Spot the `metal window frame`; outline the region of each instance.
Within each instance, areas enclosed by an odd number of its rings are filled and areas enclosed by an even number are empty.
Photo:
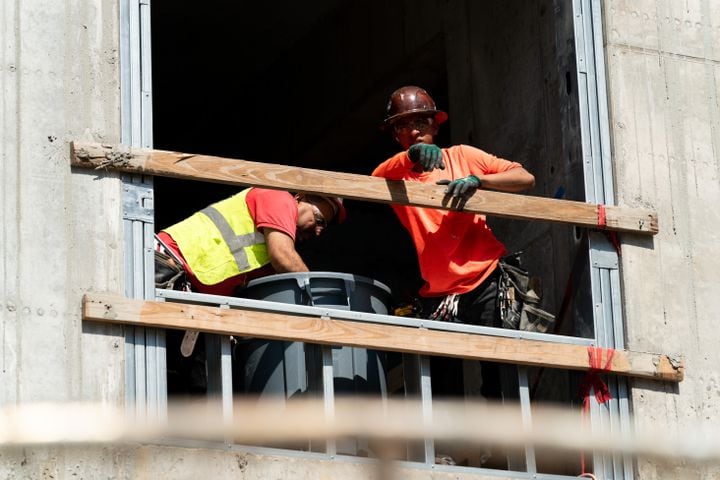
[[[601,0],[573,0],[573,6],[581,135],[586,201],[593,203],[615,204],[614,192],[609,119]],[[598,347],[624,349],[624,322],[622,314],[621,288],[618,253],[607,237],[601,232],[591,232],[589,236],[589,261],[595,337]],[[607,404],[599,405],[591,395],[591,419],[593,427],[606,431],[629,432],[631,428],[628,388],[627,379],[612,376],[607,382],[613,398]],[[601,479],[633,479],[633,465],[630,458],[606,455],[593,455],[594,471]]]
[[[152,147],[152,125],[150,7],[149,0],[119,0],[120,39],[121,127],[121,142],[128,145],[147,148]],[[131,298],[154,299],[153,262],[154,209],[152,177],[138,175],[122,175],[123,197],[124,256],[125,294]],[[125,379],[128,414],[141,418],[164,418],[167,410],[167,382],[166,375],[165,330],[125,327]]]
[[[614,203],[609,131],[601,11],[601,0],[573,0],[578,86],[586,200],[595,203]],[[123,144],[152,148],[152,102],[150,22],[150,0],[120,0],[121,118]],[[125,292],[128,297],[165,300],[174,294],[155,290],[153,279],[153,177],[123,175],[123,217],[125,244]],[[167,398],[164,330],[127,327],[125,331],[125,353],[126,401],[128,413],[141,417],[149,416],[165,418]],[[624,348],[622,311],[617,252],[602,234],[591,233],[589,245],[595,339],[564,337],[568,343]],[[609,405],[599,405],[592,399],[591,418],[594,428],[628,431],[630,427],[627,380],[613,377],[608,383],[614,398]],[[432,440],[427,440],[422,450],[423,462],[406,462],[413,468],[460,473],[464,471],[500,477],[544,479],[566,479],[575,477],[541,474],[536,472],[534,451],[528,447],[525,452],[525,472],[435,465]],[[223,400],[225,414],[231,419],[232,389],[227,384],[231,376],[228,342],[220,338],[215,349],[218,371],[216,386]],[[607,479],[633,478],[633,466],[629,459],[594,455],[595,474]],[[364,459],[337,455],[333,444],[328,443],[324,453],[303,452],[234,445],[227,439],[221,448],[287,455],[360,462]],[[427,358],[420,357],[415,368],[420,397],[431,415],[431,380]],[[526,368],[519,368],[519,399],[524,420],[531,423],[532,419]],[[538,335],[525,332],[483,331],[482,327],[443,324],[436,327],[448,330],[533,338]],[[325,354],[322,369],[327,411],[332,415],[332,364]],[[218,443],[173,441],[172,444],[184,443],[216,449]],[[227,307],[235,301],[217,297],[210,302]],[[393,316],[391,323],[402,324],[403,320]],[[418,321],[425,329],[432,322]],[[196,301],[209,301],[202,295]],[[288,312],[299,307],[286,306]]]

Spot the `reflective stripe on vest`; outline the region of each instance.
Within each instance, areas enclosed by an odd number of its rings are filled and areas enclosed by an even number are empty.
[[[200,212],[204,214],[216,225],[235,260],[237,267],[240,272],[246,271],[250,266],[245,248],[255,244],[264,242],[264,235],[257,231],[240,235],[236,235],[223,215],[213,206],[209,206]]]
[[[269,263],[269,256],[263,235],[257,231],[246,202],[246,196],[249,188],[211,206],[164,230],[173,238],[194,276],[204,285],[215,285],[235,276],[257,269]]]

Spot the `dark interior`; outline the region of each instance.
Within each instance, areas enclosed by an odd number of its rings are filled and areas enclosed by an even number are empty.
[[[536,176],[536,186],[528,195],[584,200],[584,194],[572,16],[569,2],[508,0],[479,2],[471,0],[340,1],[333,0],[253,2],[219,1],[201,3],[178,0],[152,3],[154,148],[369,175],[375,166],[400,149],[380,128],[389,94],[401,85],[414,84],[424,87],[451,117],[436,140],[442,147],[462,142],[522,164]],[[387,205],[347,200],[348,221],[321,237],[298,248],[312,270],[353,273],[379,280],[391,288],[396,304],[411,301],[421,283],[412,243]],[[545,309],[557,314],[564,302],[570,305],[557,333],[593,336],[586,249],[582,249],[582,232],[565,225],[491,218],[488,222],[510,251],[524,251],[525,267],[543,279]],[[237,187],[155,178],[156,228],[164,228],[215,201],[237,192]],[[574,377],[563,372],[530,372],[536,398],[568,403]],[[577,258],[580,268],[570,275]],[[574,293],[568,295],[568,278]]]

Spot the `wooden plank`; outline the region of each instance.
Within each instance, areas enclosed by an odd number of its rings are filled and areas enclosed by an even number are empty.
[[[148,327],[198,330],[211,333],[335,345],[343,345],[407,353],[453,357],[574,370],[589,370],[589,361],[587,347],[569,344],[462,333],[427,330],[407,327],[280,313],[264,312],[242,309],[230,309],[180,303],[137,300],[110,294],[91,293],[84,296],[83,303],[83,320],[122,323]],[[635,377],[678,382],[684,378],[684,362],[664,355],[626,351],[616,351],[609,369],[612,373]]]
[[[218,157],[157,150],[129,148],[123,146],[82,143],[73,143],[71,147],[71,165],[85,168],[104,168],[134,173],[204,181],[242,186],[255,186],[309,193],[335,195],[345,198],[383,203],[394,203],[442,209],[457,208],[443,196],[444,187],[413,182],[393,181],[362,175],[327,171]],[[598,227],[599,205],[580,202],[528,196],[479,189],[463,206],[464,211],[516,219],[549,221],[593,228]],[[614,206],[605,206],[606,227],[609,230],[655,235],[658,231],[657,215],[653,211]]]

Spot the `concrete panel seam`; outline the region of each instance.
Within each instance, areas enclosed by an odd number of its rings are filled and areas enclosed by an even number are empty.
[[[676,53],[661,49],[653,49],[635,46],[623,43],[618,43],[610,42],[608,44],[608,48],[617,48],[618,50],[654,56],[658,56],[689,61],[703,64],[716,65],[720,65],[720,60],[715,60],[702,57],[698,57],[689,55]]]

